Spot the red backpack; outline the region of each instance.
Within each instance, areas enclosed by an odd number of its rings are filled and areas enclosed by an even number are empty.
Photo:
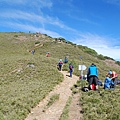
[[[59,64],[63,64],[62,60],[61,62],[60,60]]]
[[[94,84],[92,84],[92,90],[96,90],[96,85]]]

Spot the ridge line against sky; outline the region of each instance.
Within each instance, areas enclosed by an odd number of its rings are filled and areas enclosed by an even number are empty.
[[[58,37],[62,37],[69,41],[70,41],[76,44],[86,46],[93,49],[99,54],[110,57],[116,60],[120,60],[120,54],[119,56],[120,48],[120,14],[119,16],[120,10],[120,0],[66,0],[68,1],[60,0],[34,0],[36,1],[30,0],[1,0],[0,3],[0,12],[1,10],[0,19],[0,32],[20,32],[18,31],[27,32],[38,32],[49,35],[50,36],[54,38]]]

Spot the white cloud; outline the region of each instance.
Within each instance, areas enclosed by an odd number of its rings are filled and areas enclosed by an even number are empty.
[[[98,53],[104,55],[104,56],[108,56],[116,60],[116,59],[120,59],[120,55],[117,53],[120,53],[120,48],[113,48],[115,47],[111,48],[113,47],[109,48],[110,47],[106,48],[94,48]]]
[[[75,40],[74,42],[78,44],[79,45],[81,45],[86,46],[95,50],[98,54],[102,54],[102,55],[110,57],[114,59],[120,59],[120,55],[118,54],[120,51],[120,46],[117,45],[118,41],[112,38],[109,38],[105,36],[101,36],[94,34],[86,33],[88,34],[80,34],[81,37]]]
[[[0,17],[10,19],[8,20],[12,19],[16,19],[23,20],[21,19],[26,20],[34,22],[36,21],[45,22],[46,21],[45,18],[42,17],[42,16],[34,14],[35,13],[30,13],[16,10],[9,10],[9,13],[8,11],[4,11],[4,13],[2,13],[1,12]]]
[[[0,2],[3,3],[1,2],[5,2],[9,4],[21,4],[25,3],[25,0],[1,0]]]
[[[58,26],[60,28],[71,31],[77,32],[76,30],[71,28],[67,26],[60,20],[56,17],[52,17],[47,15],[47,16],[40,14],[39,15],[34,13],[30,13],[22,11],[16,10],[9,10],[9,13],[8,11],[4,11],[4,13],[1,12],[0,16],[2,19],[5,18],[10,20],[11,19],[14,24],[15,20],[19,21],[20,23],[22,19],[23,20],[27,20],[28,23],[29,21],[33,23],[36,22],[38,22],[39,26],[40,24],[44,26],[50,24],[54,26]]]
[[[120,0],[102,0],[104,1],[108,3],[108,4],[112,4],[120,6]]]
[[[2,10],[0,16],[1,20],[9,21],[13,22],[13,23],[17,21],[19,23],[23,22],[22,21],[28,24],[30,21],[30,24],[35,24],[35,21],[39,26],[42,25],[44,27],[48,25],[53,25],[54,27],[58,27],[62,29],[69,30],[67,31],[72,31],[76,32],[76,30],[71,28],[70,27],[65,25],[61,20],[56,17],[52,17],[48,15],[45,15],[41,10],[41,6],[43,7],[47,6],[48,7],[52,7],[52,3],[51,0],[35,0],[37,1],[29,0],[18,0],[14,1],[14,0],[13,1],[9,0],[2,0],[2,1],[12,4],[24,4],[28,6],[38,6],[35,9],[41,12],[37,13],[35,12],[37,11],[32,11],[31,13],[28,9],[26,13],[26,11],[24,11],[17,9],[12,9],[12,8],[10,9]]]
[[[109,44],[109,42],[107,42],[107,39],[98,35],[89,33],[83,33],[85,34],[81,33],[79,35],[80,37],[75,41],[79,44],[82,44],[94,47],[97,47],[95,46],[99,47],[103,46],[106,47],[106,44]],[[104,43],[104,44],[103,45],[103,43]]]
[[[55,25],[65,30],[76,32],[78,32],[76,30],[70,27],[65,25],[63,21],[59,20],[56,16],[55,18],[53,17],[47,16],[46,19],[47,21],[45,22],[51,24],[55,26]]]
[[[52,7],[53,2],[52,4],[51,0],[38,0],[36,0],[41,3],[40,4],[44,5],[42,6]],[[35,1],[35,2],[36,2],[36,1]]]
[[[35,4],[40,6],[43,7],[52,7],[52,3],[51,0],[34,0],[36,1],[30,0],[2,0],[0,1],[1,3],[6,2],[8,4],[12,4],[10,5],[14,4],[18,4],[16,5],[21,4],[32,5],[36,5]]]
[[[59,37],[61,36],[57,33],[53,31],[47,30],[43,28],[37,27],[30,25],[29,25],[25,24],[27,25],[23,24],[13,23],[10,22],[5,24],[12,28],[14,28],[14,27],[20,31],[23,31],[21,30],[26,31],[24,30],[34,32],[39,32],[45,34],[46,34],[55,38],[58,37]]]

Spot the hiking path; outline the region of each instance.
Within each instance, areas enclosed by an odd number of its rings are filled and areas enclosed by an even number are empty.
[[[25,120],[59,120],[60,117],[62,113],[67,101],[70,96],[72,97],[72,100],[69,111],[69,120],[80,120],[80,119],[82,115],[80,113],[81,108],[80,107],[79,102],[80,102],[79,100],[80,96],[79,94],[72,96],[72,94],[71,87],[76,83],[79,78],[78,77],[74,75],[71,77],[69,77],[69,73],[66,71],[59,71],[64,75],[64,79],[63,82],[62,82],[53,89],[54,90],[50,92],[36,107],[32,109],[31,113],[29,114]],[[59,94],[59,99],[50,106],[51,107],[46,108],[46,106],[48,102],[49,101],[51,96],[55,94]]]

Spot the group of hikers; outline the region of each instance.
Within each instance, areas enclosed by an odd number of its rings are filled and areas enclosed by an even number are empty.
[[[60,59],[57,65],[58,66],[58,70],[61,71],[62,69],[63,63],[66,63],[68,62],[68,58],[66,57],[65,56],[64,62],[61,60],[63,59]],[[69,77],[72,77],[73,69],[74,71],[74,67],[71,62],[69,65],[69,70],[70,74]]]
[[[98,70],[97,66],[93,63],[88,67],[86,78],[85,79],[87,80],[88,84],[87,90],[85,86],[84,88],[84,91],[93,90],[99,91],[98,89],[98,85],[102,86],[102,84],[103,86],[102,81],[99,80],[98,75]],[[109,70],[107,74],[106,73],[106,77],[104,81],[104,89],[115,89],[116,85],[117,85],[118,81],[120,82],[120,79],[119,81],[118,79],[118,75],[115,71]],[[61,72],[62,68],[63,63],[64,63],[66,63],[65,59],[64,62],[62,62],[62,59],[60,59],[58,63],[58,67]],[[70,78],[71,76],[72,78],[72,75],[74,67],[71,62],[69,65]]]
[[[99,80],[98,75],[98,69],[94,63],[92,63],[89,67],[87,73],[87,80],[89,84],[88,89],[90,90],[94,90],[98,91],[98,86],[100,82],[101,82],[101,86],[102,84],[102,82]],[[106,73],[106,77],[104,81],[104,89],[110,89],[108,90],[112,89],[116,89],[115,88],[119,80],[118,79],[118,75],[115,71],[109,70],[107,74]]]

